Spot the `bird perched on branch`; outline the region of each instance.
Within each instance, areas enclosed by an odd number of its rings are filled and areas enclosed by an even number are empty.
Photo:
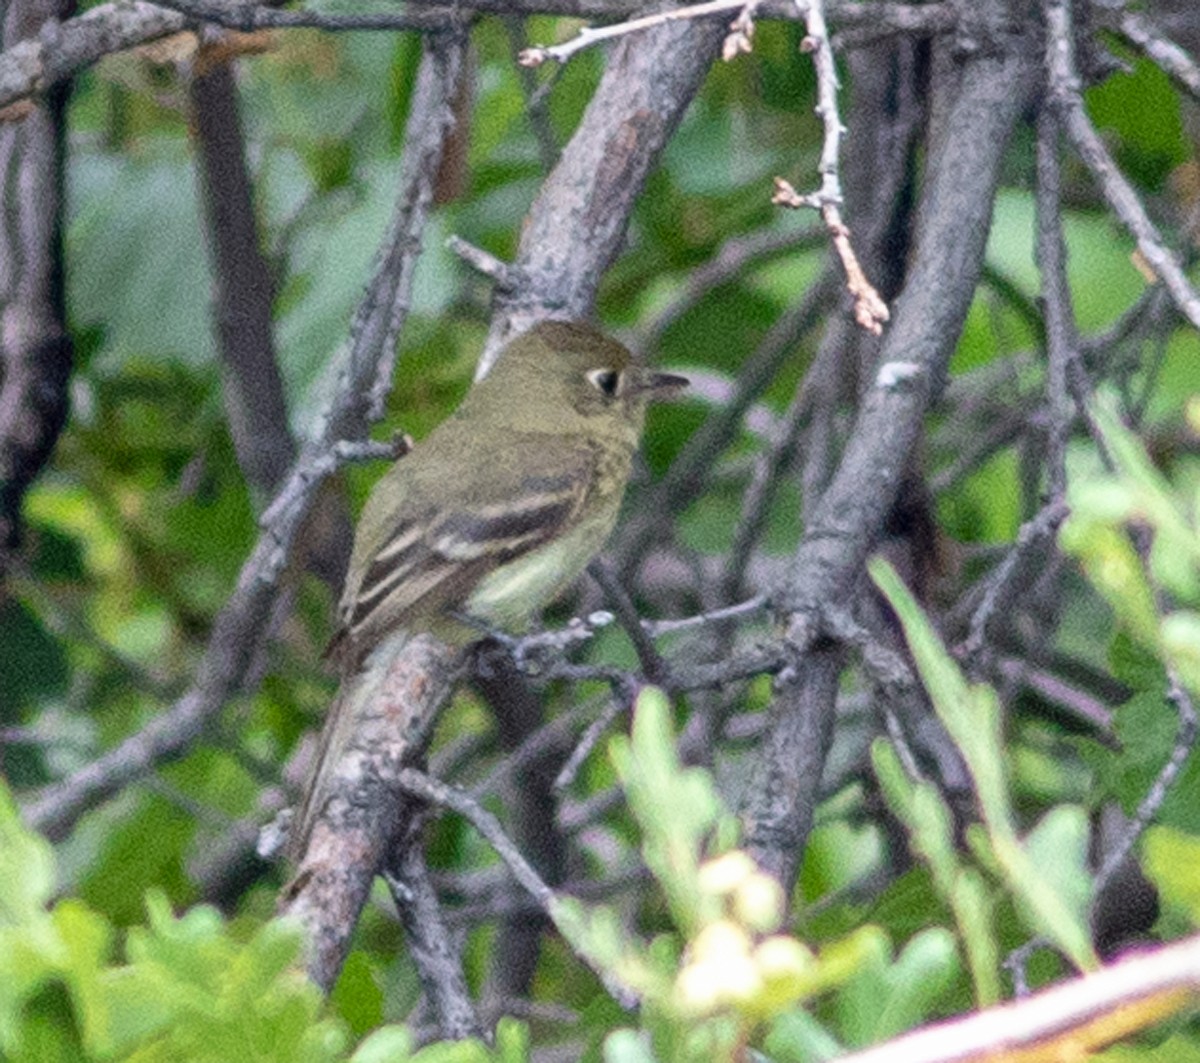
[[[327,721],[317,767],[292,832],[289,849],[294,859],[302,856],[314,820],[327,800],[331,770],[352,735],[364,700],[378,695],[381,649],[394,656],[397,642],[423,632],[455,648],[479,639],[479,626],[520,632],[579,575],[603,545],[615,522],[641,434],[647,403],[686,387],[687,379],[639,366],[626,348],[589,325],[552,321],[539,324],[508,343],[489,375],[474,385],[457,411],[382,476],[366,502],[359,521],[330,654],[342,671],[342,684]]]

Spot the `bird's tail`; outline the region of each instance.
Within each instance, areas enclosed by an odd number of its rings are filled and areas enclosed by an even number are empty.
[[[328,710],[317,753],[301,802],[293,818],[285,854],[292,863],[298,863],[304,858],[315,822],[335,795],[349,797],[363,777],[361,758],[370,754],[380,725],[388,725],[385,716],[393,699],[384,696],[394,666],[412,640],[407,632],[398,630],[384,638],[366,658],[344,674],[338,690]]]

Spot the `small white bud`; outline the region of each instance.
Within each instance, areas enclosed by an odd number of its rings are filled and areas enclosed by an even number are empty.
[[[733,909],[736,917],[754,931],[764,932],[777,929],[784,913],[785,900],[782,888],[776,880],[756,871],[739,885],[733,897]]]
[[[745,879],[756,873],[756,866],[751,857],[741,850],[733,850],[706,862],[699,869],[699,885],[702,892],[724,896],[731,893],[738,888]]]
[[[809,969],[814,961],[813,954],[802,944],[794,938],[782,935],[775,935],[762,942],[755,951],[754,960],[760,974],[767,981],[776,981],[799,976]]]

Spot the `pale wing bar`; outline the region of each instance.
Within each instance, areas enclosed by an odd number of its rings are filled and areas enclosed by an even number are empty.
[[[582,500],[579,477],[531,478],[522,485],[527,492],[509,501],[484,505],[472,512],[456,511],[434,519],[428,526],[414,521],[401,524],[372,561],[360,587],[347,626],[352,631],[361,627],[375,612],[395,598],[397,611],[411,606],[462,565],[491,558],[500,564],[544,541],[568,520]]]

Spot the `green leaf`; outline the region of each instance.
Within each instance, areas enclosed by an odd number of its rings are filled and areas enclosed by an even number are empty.
[[[610,757],[626,791],[631,811],[643,833],[643,852],[647,863],[665,892],[677,923],[688,933],[712,913],[701,909],[712,901],[698,887],[698,872],[703,842],[723,812],[709,775],[700,769],[684,769],[677,756],[669,702],[658,688],[644,688],[635,706],[630,737],[618,736],[610,742]]]
[[[1076,928],[1086,927],[1092,896],[1092,885],[1088,862],[1090,830],[1086,812],[1077,806],[1059,805],[1049,811],[1025,838],[1023,847],[1039,871],[1033,886],[1038,890],[1047,892],[1072,913]]]
[[[389,1025],[376,1030],[362,1041],[351,1057],[349,1063],[405,1063],[410,1057],[412,1037],[405,1026]]]
[[[1143,868],[1158,889],[1165,905],[1184,911],[1194,926],[1200,927],[1200,876],[1196,873],[1200,865],[1200,836],[1185,833],[1168,827],[1155,825],[1148,829],[1142,843],[1143,853]]]
[[[63,979],[72,1000],[85,1043],[92,1052],[102,1056],[112,1049],[113,1038],[103,974],[112,936],[112,928],[104,919],[78,900],[68,899],[57,905],[51,917],[66,952],[62,965]]]
[[[645,1034],[629,1029],[618,1029],[605,1038],[603,1053],[604,1063],[656,1063],[656,1058],[651,1049]]]
[[[771,1059],[783,1063],[824,1063],[844,1053],[844,1047],[806,1010],[796,1009],[780,1016],[772,1022],[763,1040],[764,1049]]]
[[[1138,181],[1155,191],[1159,190],[1170,170],[1187,160],[1191,154],[1182,124],[1179,98],[1166,74],[1147,57],[1139,56],[1133,60],[1131,73],[1119,72],[1088,90],[1085,98],[1092,120],[1109,135],[1115,134],[1118,164]]]
[[[879,1004],[873,1040],[878,1041],[894,1036],[927,1020],[958,975],[960,968],[953,934],[942,928],[930,928],[910,940],[887,973],[887,995]]]
[[[366,953],[360,950],[352,950],[348,956],[331,994],[331,1000],[338,1013],[349,1025],[354,1034],[362,1036],[382,1024],[384,1013],[384,995],[377,978],[374,966]]]
[[[422,1049],[411,1057],[412,1063],[490,1063],[490,1054],[484,1044],[476,1039],[453,1042],[444,1041],[432,1044]]]
[[[37,921],[44,916],[44,907],[52,895],[55,885],[55,869],[53,851],[49,843],[40,836],[28,830],[22,822],[14,801],[4,782],[0,778],[0,927],[7,925],[21,926]]]
[[[1163,652],[1178,673],[1181,680],[1194,694],[1200,694],[1200,613],[1184,610],[1178,610],[1167,615],[1162,622],[1161,629]]]
[[[530,1032],[527,1024],[508,1016],[503,1016],[497,1024],[495,1034],[495,1052],[497,1063],[527,1063],[530,1057]]]

